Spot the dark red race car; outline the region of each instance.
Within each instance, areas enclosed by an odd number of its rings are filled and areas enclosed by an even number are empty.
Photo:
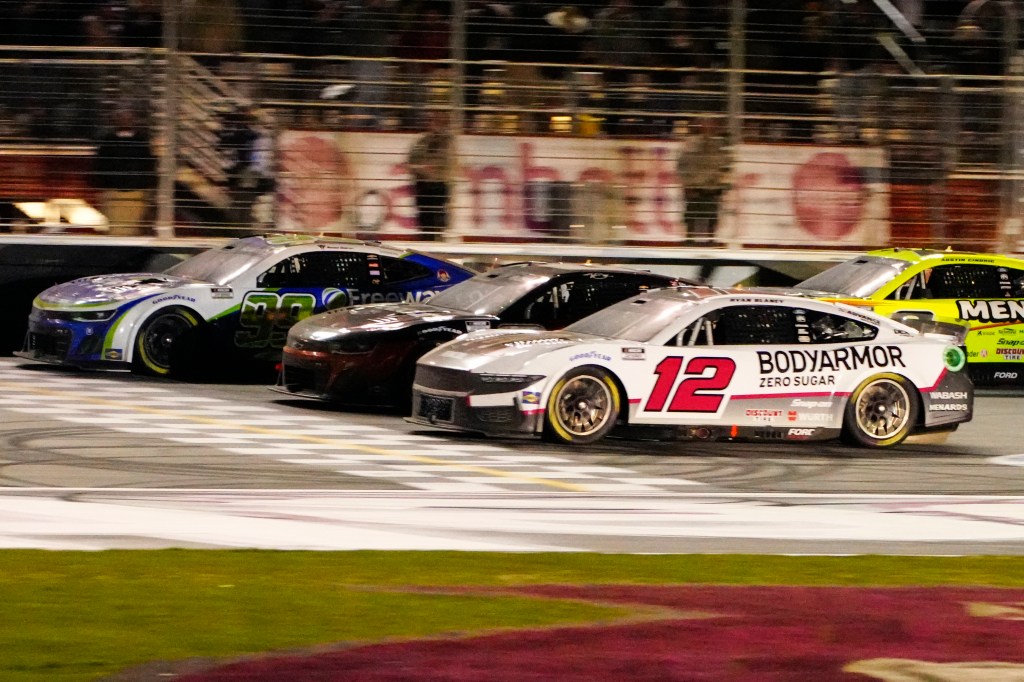
[[[526,263],[509,265],[476,276],[436,295],[426,303],[386,303],[354,306],[313,316],[292,327],[283,350],[282,370],[275,391],[346,404],[405,405],[409,399],[416,362],[425,352],[466,332],[503,326],[531,326],[546,329],[559,329],[612,304],[650,289],[689,283],[672,277],[613,265]]]

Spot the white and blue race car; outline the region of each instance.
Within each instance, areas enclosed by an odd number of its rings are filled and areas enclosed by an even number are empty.
[[[81,278],[46,289],[34,299],[24,349],[16,354],[30,359],[85,368],[130,369],[154,375],[185,374],[196,369],[242,358],[277,362],[289,328],[298,321],[326,310],[358,303],[427,301],[436,293],[475,274],[470,271],[436,257],[371,242],[300,235],[276,235],[238,239],[185,260],[161,273],[108,274]]]
[[[974,387],[965,371],[964,336],[926,333],[857,308],[804,298],[699,287],[657,289],[611,306],[559,331],[499,330],[473,332],[439,347],[419,359],[413,390],[412,423],[503,436],[542,435],[564,443],[592,443],[621,426],[633,431],[652,426],[684,439],[844,440],[867,447],[891,447],[915,432],[952,430],[972,418]]]

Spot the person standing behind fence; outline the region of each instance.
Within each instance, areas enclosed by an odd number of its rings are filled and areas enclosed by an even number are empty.
[[[718,118],[708,117],[699,119],[697,132],[684,141],[677,165],[678,175],[682,185],[684,206],[683,219],[687,232],[688,241],[705,246],[714,240],[721,198],[727,186],[730,158],[725,137]]]
[[[427,131],[417,138],[410,149],[407,161],[409,171],[413,178],[418,225],[423,236],[429,240],[440,240],[447,225],[447,206],[449,198],[448,180],[452,149],[451,136],[447,129],[447,118],[443,113],[435,111],[430,113]]]
[[[227,212],[229,236],[239,236],[250,233],[257,226],[253,210],[259,198],[273,190],[275,185],[271,168],[272,140],[260,121],[257,111],[240,107],[225,114],[219,137],[220,150],[228,161],[227,174],[228,178],[227,187],[231,204]]]
[[[107,217],[110,235],[141,235],[148,232],[144,225],[150,203],[150,194],[157,181],[156,170],[157,162],[152,150],[149,136],[137,123],[135,112],[129,107],[121,107],[114,113],[114,130],[100,139],[95,156],[95,185],[100,191],[100,210]]]

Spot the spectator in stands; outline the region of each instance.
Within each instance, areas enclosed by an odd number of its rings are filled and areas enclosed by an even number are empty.
[[[180,23],[180,42],[182,50],[216,55],[241,51],[243,44],[243,24],[234,0],[196,0],[183,5]],[[214,68],[219,65],[219,56],[210,56],[199,60]]]
[[[660,66],[669,66],[686,67],[693,65],[694,36],[692,30],[693,20],[688,3],[682,0],[665,0],[661,4],[653,8],[651,32],[656,51],[656,56]]]
[[[361,127],[375,127],[382,123],[386,113],[381,107],[387,100],[387,71],[384,59],[392,56],[392,30],[398,22],[385,0],[362,0],[348,9],[346,24],[358,39],[353,47],[352,56],[357,57],[351,64],[351,74],[356,85],[354,98],[356,106],[355,110],[357,125]]]
[[[231,236],[239,236],[250,231],[254,226],[253,208],[258,198],[272,191],[274,186],[270,157],[272,142],[270,136],[261,124],[257,112],[242,107],[226,115],[220,135],[220,146],[231,164],[228,170],[228,189],[230,200],[228,219],[232,232]]]
[[[567,75],[565,65],[575,65],[580,63],[584,47],[591,38],[592,21],[579,6],[571,4],[543,14],[535,28],[531,25],[530,32],[535,32],[536,42],[531,58],[554,65],[541,68],[541,74],[550,79],[563,80]],[[544,7],[538,9],[543,12]]]
[[[404,59],[432,61],[440,61],[448,58],[451,39],[450,34],[451,28],[450,17],[444,4],[433,0],[429,0],[423,3],[411,5],[404,14],[400,34],[398,56]],[[421,74],[432,70],[432,65],[421,62],[410,67]]]
[[[597,59],[605,69],[604,81],[607,85],[607,105],[612,111],[608,114],[607,131],[612,135],[629,133],[619,123],[623,117],[621,112],[629,107],[627,87],[633,67],[640,67],[649,65],[651,53],[649,34],[641,10],[630,0],[610,0],[609,4],[598,13],[595,19],[595,46]]]
[[[414,181],[414,195],[417,211],[417,221],[423,238],[430,240],[440,240],[447,225],[447,206],[449,198],[448,184],[451,172],[452,154],[452,139],[448,129],[448,117],[444,111],[435,110],[428,113],[428,130],[415,141],[409,151],[407,164]]]
[[[452,74],[442,62],[449,57],[451,23],[446,5],[435,0],[408,4],[402,14],[397,53],[401,59],[412,60],[404,65],[407,76],[415,85],[416,90],[409,98],[404,124],[417,127],[422,125],[422,114],[424,105],[438,94],[438,90],[431,81],[450,82]]]
[[[829,61],[827,68],[820,75],[819,84],[819,109],[825,113],[828,122],[817,124],[814,141],[825,144],[846,144],[859,142],[859,123],[858,116],[860,104],[858,94],[858,89],[860,85],[859,74],[850,70],[845,60],[836,58]]]
[[[127,7],[122,38],[122,44],[127,47],[137,47],[152,48],[161,47],[163,41],[162,4],[161,0],[132,0],[127,3]]]
[[[516,24],[516,18],[511,4],[478,0],[472,0],[467,11],[466,26],[466,47],[468,63],[466,69],[467,88],[466,93],[466,103],[468,107],[474,107],[479,103],[480,90],[487,68],[495,62],[511,61],[513,55],[512,48],[512,37]],[[493,62],[489,66],[486,62]]]
[[[107,0],[103,2],[87,3],[81,18],[84,34],[88,44],[97,47],[137,47],[154,48],[162,46],[162,7],[161,0]]]
[[[100,204],[101,212],[108,218],[110,235],[141,235],[147,232],[145,225],[151,198],[150,194],[156,183],[156,159],[151,149],[151,141],[145,130],[139,125],[135,111],[131,106],[120,106],[114,114],[114,129],[101,139],[96,149],[95,164],[95,186],[101,191]]]
[[[244,31],[245,51],[250,52],[279,53],[291,50],[292,25],[295,21],[294,13],[289,11],[288,2],[280,2],[276,0],[238,0],[240,13],[245,23]]]
[[[76,78],[60,59],[68,55],[58,50],[4,51],[3,57],[18,57],[16,61],[4,65],[2,73],[4,87],[0,89],[0,110],[0,119],[7,111],[13,117],[11,132],[38,137],[71,137],[69,131],[74,103],[68,102],[68,91],[74,89]],[[68,47],[81,45],[82,40],[81,28],[75,13],[77,5],[69,0],[56,0],[49,2],[3,2],[0,6],[0,44],[7,45]]]
[[[678,175],[683,188],[684,213],[683,217],[688,239],[699,245],[706,245],[714,240],[721,198],[727,186],[730,158],[720,118],[716,116],[707,116],[698,120],[696,132],[690,135],[684,142],[677,164]]]

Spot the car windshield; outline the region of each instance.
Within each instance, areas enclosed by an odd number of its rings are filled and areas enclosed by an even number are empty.
[[[682,300],[675,298],[650,297],[643,295],[616,304],[595,313],[566,327],[564,331],[638,342],[647,342],[695,305],[696,300]]]
[[[525,272],[511,274],[498,272],[482,274],[455,285],[437,294],[430,300],[430,304],[442,308],[467,312],[477,315],[498,315],[511,305],[533,290],[550,280],[550,276]]]
[[[193,256],[173,266],[165,271],[166,274],[222,285],[227,284],[271,253],[271,249],[261,243],[234,243],[218,249],[212,249]]]
[[[872,295],[910,265],[909,261],[879,257],[864,256],[843,263],[830,268],[797,284],[795,288],[800,290],[841,294],[845,296],[866,298]]]

